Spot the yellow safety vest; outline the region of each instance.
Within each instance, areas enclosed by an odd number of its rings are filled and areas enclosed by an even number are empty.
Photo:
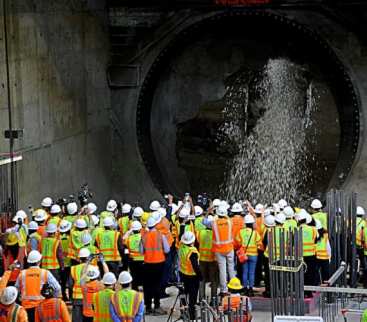
[[[46,237],[42,239],[41,244],[41,249],[42,257],[41,266],[42,268],[50,270],[55,269],[59,269],[60,267],[57,257],[57,250],[60,241],[54,237]]]
[[[304,257],[313,256],[316,254],[316,246],[315,242],[317,235],[316,228],[302,223],[301,228],[302,226],[303,242],[303,255]]]
[[[121,233],[124,234],[129,230],[129,222],[130,220],[128,216],[124,216],[124,217],[119,218],[118,223],[119,228]]]
[[[186,275],[195,276],[196,274],[192,266],[190,259],[191,254],[193,253],[197,253],[199,258],[199,253],[195,247],[193,246],[188,246],[182,243],[181,244],[178,253],[179,256],[180,272]]]
[[[316,255],[317,259],[325,260],[329,260],[330,258],[330,257],[327,250],[328,234],[326,233],[324,233],[320,240],[317,242],[316,247]]]
[[[93,294],[93,302],[94,312],[93,321],[96,322],[112,322],[109,309],[110,303],[112,297],[115,292],[111,289],[105,289]]]
[[[366,240],[364,240],[363,232],[366,228],[366,222],[363,218],[359,217],[357,217],[356,220],[356,244],[359,248],[363,247],[362,243],[366,243]]]
[[[280,257],[280,232],[285,230],[283,229],[285,228],[278,226],[271,228],[267,228],[268,240],[268,242],[266,248],[264,252],[264,256],[268,258],[269,256],[269,250],[268,248],[270,243],[269,236],[269,231],[272,231],[274,235],[275,233],[274,239],[275,237],[275,243],[276,253],[275,255],[277,258]],[[286,244],[286,239],[285,242]]]
[[[320,212],[312,214],[312,217],[315,219],[319,220],[321,222],[322,226],[325,230],[329,227],[326,226],[328,225],[327,222],[327,214],[323,212]]]
[[[77,299],[83,299],[82,288],[80,282],[81,278],[81,274],[83,269],[85,265],[85,263],[82,263],[71,267],[71,276],[73,280],[73,288],[72,297],[74,300]]]
[[[62,235],[61,236],[61,244],[63,252],[64,258],[64,266],[66,267],[70,267],[71,265],[71,258],[68,256],[70,244],[70,235],[64,234]]]
[[[121,261],[121,258],[118,249],[118,239],[120,235],[120,233],[116,231],[111,230],[107,230],[101,234],[97,234],[96,241],[98,245],[100,252],[103,254],[105,261]]]
[[[199,245],[200,262],[201,261],[207,262],[211,262],[215,261],[215,256],[212,250],[213,233],[212,230],[205,228],[205,229],[197,231],[197,238]]]
[[[129,289],[124,289],[117,292],[112,296],[111,301],[114,307],[116,312],[122,321],[127,322],[132,322],[138,312],[139,308],[141,302],[143,297],[142,293]]]
[[[194,227],[196,232],[198,232],[198,231],[206,229],[206,226],[202,223],[203,219],[203,217],[201,216],[197,217],[196,216],[194,223]]]
[[[129,254],[130,258],[134,261],[143,261],[144,259],[144,253],[143,255],[140,251],[140,246],[141,238],[142,238],[140,233],[133,233],[135,234],[131,234],[128,238],[126,244],[129,250]]]
[[[296,228],[297,230],[297,221],[293,219],[287,219],[283,225],[283,227],[287,232],[290,228],[293,232]]]
[[[237,238],[238,243],[245,248],[246,255],[251,256],[257,256],[258,254],[258,250],[257,245],[259,245],[261,241],[261,238],[257,231],[253,229],[249,228],[244,228],[240,230],[239,235]],[[251,239],[250,241],[250,237],[251,235]]]

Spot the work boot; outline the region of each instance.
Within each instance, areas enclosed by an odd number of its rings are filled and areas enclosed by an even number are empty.
[[[162,315],[166,315],[167,313],[166,311],[159,307],[155,309],[154,308],[153,315],[157,316]]]

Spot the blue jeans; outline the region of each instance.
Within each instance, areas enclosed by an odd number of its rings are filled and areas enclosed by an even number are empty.
[[[255,273],[257,261],[257,256],[248,256],[248,260],[242,265],[243,271],[242,281],[245,288],[252,288],[254,287],[255,277]]]

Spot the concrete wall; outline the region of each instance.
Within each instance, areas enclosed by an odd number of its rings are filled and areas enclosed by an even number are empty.
[[[30,203],[37,207],[45,194],[55,198],[77,192],[82,182],[88,182],[91,189],[95,191],[97,201],[105,201],[110,196],[111,160],[111,151],[109,117],[110,95],[106,80],[106,66],[109,56],[109,44],[103,0],[88,2],[83,1],[13,0],[8,2],[8,28],[11,96],[13,113],[13,127],[24,129],[24,137],[16,142],[14,150],[24,156],[18,168],[19,207],[25,207]],[[2,130],[8,127],[3,28],[1,15],[0,32],[0,126]],[[0,153],[8,152],[8,141],[0,135]]]

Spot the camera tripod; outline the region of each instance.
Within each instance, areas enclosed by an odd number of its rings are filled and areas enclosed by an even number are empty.
[[[185,322],[190,321],[190,316],[188,306],[188,300],[187,296],[184,292],[184,291],[181,287],[177,287],[178,289],[178,293],[172,306],[170,310],[170,312],[166,322],[176,322],[181,320]],[[180,308],[180,316],[175,320],[173,320],[173,316],[172,315],[175,308],[176,304],[179,300]]]

